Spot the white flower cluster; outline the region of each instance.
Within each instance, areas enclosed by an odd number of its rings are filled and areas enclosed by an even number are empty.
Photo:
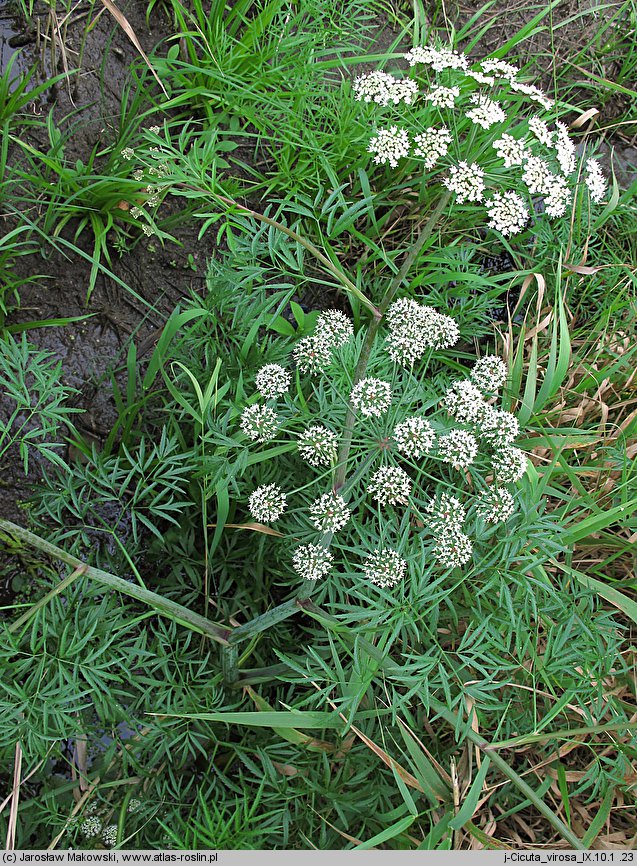
[[[486,406],[482,392],[474,383],[468,380],[457,380],[447,390],[442,404],[452,416],[461,423],[478,424]]]
[[[292,564],[294,569],[302,578],[312,581],[316,581],[324,577],[331,569],[333,562],[333,555],[327,549],[320,545],[311,544],[307,544],[298,547],[295,551],[292,558]]]
[[[465,55],[445,47],[440,48],[436,48],[432,46],[417,46],[404,55],[411,67],[419,63],[428,65],[437,72],[447,68],[465,70],[468,68],[468,61]]]
[[[310,508],[311,523],[319,530],[325,532],[336,532],[345,526],[351,516],[350,511],[345,501],[340,495],[333,493],[326,493],[313,502]]]
[[[447,433],[440,436],[438,440],[438,455],[442,461],[448,463],[456,470],[466,470],[473,462],[478,452],[478,442],[475,436],[470,432],[460,429],[452,429]]]
[[[495,140],[492,144],[499,158],[503,159],[505,167],[521,166],[527,155],[527,150],[523,141],[517,139],[510,135],[505,133],[499,139]]]
[[[355,78],[353,86],[355,97],[358,101],[363,101],[367,103],[373,102],[385,107],[391,103],[396,105],[403,101],[406,105],[412,103],[418,91],[418,86],[416,82],[408,78],[398,79],[391,75],[382,71],[375,71]]]
[[[274,398],[287,392],[290,385],[290,375],[282,366],[275,364],[264,365],[258,372],[255,379],[255,383],[258,391],[266,398]]]
[[[425,171],[429,171],[442,161],[447,172],[441,182],[455,195],[457,203],[485,202],[488,226],[507,237],[523,232],[536,208],[531,196],[541,196],[544,213],[550,220],[565,215],[579,181],[573,177],[577,166],[576,149],[565,124],[559,121],[551,124],[538,113],[527,117],[519,111],[520,119],[491,143],[506,169],[521,167],[521,171],[508,182],[501,177],[501,171],[490,172],[492,167],[461,159],[461,139],[448,131],[458,126],[458,110],[473,124],[487,130],[508,120],[503,103],[536,103],[549,110],[553,103],[538,87],[518,81],[519,68],[498,58],[486,58],[473,65],[464,54],[447,47],[425,45],[413,47],[405,56],[411,67],[422,63],[435,73],[444,71],[444,77],[431,74],[422,100],[442,113],[448,112],[451,116],[440,130],[431,126],[418,133],[397,124],[377,130],[367,146],[376,163],[396,168],[402,158],[410,156],[423,159]],[[382,71],[357,78],[354,87],[358,98],[386,105],[410,101],[398,88],[397,79]],[[600,203],[606,193],[606,182],[597,162],[589,160],[583,180],[588,188],[592,202]],[[410,94],[415,82],[412,78],[401,81]],[[500,184],[485,201],[486,187]],[[488,86],[490,91],[476,90],[474,82]],[[526,104],[527,114],[538,111],[537,106]],[[456,153],[452,152],[455,137]]]
[[[497,356],[489,355],[477,360],[471,372],[471,378],[480,391],[486,394],[490,394],[495,392],[503,385],[507,378],[508,372],[505,362]]]
[[[425,169],[430,169],[443,157],[447,154],[449,147],[452,142],[452,136],[449,130],[445,127],[438,128],[428,127],[424,133],[416,134],[414,137],[415,148],[414,149],[414,155],[423,158]]]
[[[93,815],[81,823],[80,831],[85,838],[91,838],[99,835],[102,830],[102,823],[99,817]]]
[[[371,478],[368,489],[372,494],[374,499],[381,505],[406,504],[410,496],[412,484],[411,479],[401,467],[385,466],[376,471]]]
[[[435,435],[430,423],[422,417],[410,417],[399,423],[395,428],[393,434],[393,439],[399,452],[408,457],[418,458],[423,456],[431,451],[435,440]]]
[[[272,484],[260,486],[250,495],[248,507],[251,514],[258,522],[267,524],[273,522],[279,518],[286,508],[286,495],[277,484]]]
[[[461,161],[456,165],[449,166],[449,177],[443,179],[443,184],[451,191],[456,193],[458,203],[462,203],[465,201],[482,201],[485,187],[484,180],[484,172],[477,163],[468,164],[466,161]]]
[[[473,552],[473,546],[471,540],[463,531],[463,524],[466,517],[466,511],[464,507],[456,497],[444,493],[429,501],[425,509],[427,516],[425,525],[427,530],[434,535],[435,541],[432,551],[435,560],[444,568],[452,568],[464,565],[470,560]]]
[[[376,135],[371,138],[367,150],[374,155],[374,162],[377,164],[384,164],[389,163],[390,167],[396,168],[400,159],[409,155],[410,149],[410,143],[408,134],[404,129],[400,129],[395,125],[388,128],[377,130]]]
[[[494,453],[491,460],[496,479],[499,483],[510,484],[515,483],[523,477],[527,469],[527,457],[521,450],[515,447],[510,446],[498,449]]]
[[[298,437],[298,449],[301,455],[314,467],[328,467],[336,462],[338,438],[334,432],[321,425],[312,425]]]
[[[489,227],[498,231],[504,236],[509,236],[521,232],[529,219],[529,212],[521,196],[514,192],[507,191],[503,193],[495,192],[491,198],[485,200],[485,204],[489,218]]]
[[[586,164],[585,184],[588,188],[590,196],[595,203],[601,203],[606,195],[607,189],[607,183],[602,173],[601,167],[598,161],[594,159],[587,159]]]
[[[109,848],[114,847],[117,841],[118,824],[111,824],[104,828],[102,835],[102,839],[104,844]]]
[[[515,512],[515,503],[512,494],[506,489],[491,488],[478,497],[476,504],[476,515],[486,522],[495,523],[506,521]]]
[[[479,420],[478,436],[496,449],[504,445],[510,445],[519,433],[519,423],[516,417],[511,413],[485,404],[484,409]]]
[[[454,568],[464,565],[471,560],[473,550],[473,546],[469,537],[460,529],[453,525],[436,536],[436,541],[432,552],[434,557],[439,564],[446,568]]]
[[[389,334],[386,340],[386,349],[392,360],[404,366],[410,366],[423,356],[426,350],[432,348],[437,349],[448,348],[454,345],[459,337],[458,327],[451,317],[441,314],[432,307],[420,304],[414,300],[403,298],[391,304],[386,315],[389,328]]]
[[[431,102],[435,107],[446,108],[453,108],[455,103],[456,98],[460,96],[460,88],[454,87],[435,86],[424,96],[425,100]]]
[[[370,581],[381,588],[392,587],[399,583],[404,577],[407,564],[396,551],[389,549],[375,551],[366,557],[363,563],[363,574]]]
[[[471,97],[471,102],[477,107],[466,112],[466,116],[474,123],[486,130],[496,123],[504,121],[507,117],[499,103],[484,94],[478,93],[474,93]]]
[[[351,403],[363,415],[367,417],[381,417],[390,408],[392,397],[391,386],[385,381],[372,377],[362,379],[356,384],[351,393],[350,398]]]
[[[431,498],[424,509],[428,516],[427,521],[427,525],[430,530],[435,533],[446,530],[450,525],[454,524],[461,528],[466,518],[466,510],[459,500],[455,497],[447,493],[443,493],[438,496]]]
[[[339,311],[331,310],[324,312],[319,316],[313,336],[305,337],[298,341],[293,351],[293,357],[300,372],[313,375],[323,373],[332,361],[333,351],[350,341],[353,336],[353,327],[351,321],[346,315]]]
[[[266,442],[272,438],[277,432],[279,425],[279,420],[277,414],[271,407],[259,403],[248,406],[244,409],[241,416],[241,429],[245,435],[252,440],[262,443]]]

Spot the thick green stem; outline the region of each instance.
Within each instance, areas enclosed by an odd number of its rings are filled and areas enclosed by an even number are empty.
[[[165,597],[99,569],[85,564],[80,560],[58,547],[17,525],[5,520],[0,519],[0,530],[30,546],[40,550],[53,558],[64,562],[76,569],[83,569],[87,577],[137,600],[155,610],[157,614],[165,616],[223,645],[227,645],[233,629],[212,621]],[[73,577],[75,580],[78,575],[74,573]]]
[[[390,305],[427,240],[431,235],[441,214],[446,207],[451,195],[448,191],[441,198],[407,254],[399,271],[391,282],[369,326],[354,375],[353,385],[365,377],[372,347],[384,314]],[[345,483],[347,472],[347,463],[351,446],[356,414],[350,402],[347,412],[338,455],[337,468],[334,481],[334,489],[337,493],[342,489]]]

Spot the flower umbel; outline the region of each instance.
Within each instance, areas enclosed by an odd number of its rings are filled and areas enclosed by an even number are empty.
[[[268,441],[276,434],[279,424],[278,416],[273,409],[265,405],[256,403],[245,408],[241,417],[241,429],[251,440],[263,443]]]
[[[406,504],[410,495],[412,483],[410,478],[402,468],[386,466],[381,468],[374,473],[369,484],[368,489],[379,504]]]
[[[456,470],[464,470],[473,462],[478,450],[478,444],[476,438],[471,433],[457,428],[438,438],[438,453],[440,458],[445,462],[451,464]]]
[[[382,588],[392,587],[399,583],[404,577],[407,564],[396,551],[389,549],[375,551],[366,557],[363,563],[363,575],[374,584]]]
[[[279,486],[274,484],[264,485],[259,487],[249,496],[249,510],[254,519],[261,523],[271,523],[279,518],[286,508],[286,495]]]
[[[374,155],[374,162],[377,164],[384,164],[388,163],[392,168],[396,168],[398,164],[398,159],[409,156],[410,146],[408,134],[405,130],[401,129],[394,125],[386,129],[379,129],[370,141],[367,150]]]
[[[505,382],[508,374],[507,366],[503,360],[497,356],[489,355],[481,358],[477,360],[471,372],[471,378],[477,387],[485,394],[491,394],[496,392]]]
[[[432,551],[433,556],[440,565],[446,568],[454,568],[465,564],[472,558],[473,546],[471,541],[467,535],[459,529],[457,525],[451,525],[450,527],[440,532],[436,538],[436,542]]]
[[[485,186],[484,183],[484,171],[475,163],[469,164],[465,161],[461,161],[456,165],[451,166],[449,170],[449,177],[442,180],[443,184],[451,191],[456,193],[458,203],[462,203],[465,201],[482,201]]]
[[[340,495],[332,493],[326,493],[313,502],[310,508],[311,521],[318,530],[326,532],[336,532],[345,526],[351,516],[350,511],[345,501]]]
[[[434,445],[435,435],[430,423],[423,417],[409,417],[395,427],[393,434],[393,439],[399,452],[408,457],[418,458],[428,453]]]
[[[321,425],[313,425],[299,436],[298,449],[302,456],[314,467],[328,467],[337,461],[337,448],[338,438],[334,432]]]
[[[514,513],[515,507],[514,499],[511,493],[505,489],[491,488],[479,497],[476,506],[476,512],[478,516],[486,522],[496,523],[505,521]]]
[[[282,366],[275,364],[270,364],[260,368],[256,376],[255,383],[257,388],[262,395],[267,398],[274,398],[288,391],[290,384],[290,375]]]
[[[316,581],[324,577],[331,569],[333,562],[333,556],[327,549],[319,545],[311,544],[306,544],[297,548],[293,554],[292,563],[294,570],[303,578],[307,580]]]
[[[390,408],[392,397],[391,387],[388,382],[371,377],[363,379],[357,383],[351,393],[350,398],[352,404],[363,415],[367,417],[380,417]]]

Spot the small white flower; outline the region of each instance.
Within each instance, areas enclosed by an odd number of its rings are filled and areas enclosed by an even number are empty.
[[[117,839],[118,824],[111,824],[104,829],[102,833],[102,839],[105,845],[109,848],[115,846]]]
[[[150,236],[154,234],[155,232],[152,226],[148,225],[149,224],[145,224],[141,227],[143,232],[146,236]]]
[[[293,357],[299,370],[303,373],[309,373],[310,375],[319,374],[325,372],[331,361],[331,345],[319,336],[316,335],[302,338],[298,341],[293,351]]]
[[[528,121],[529,128],[531,131],[541,144],[551,147],[553,143],[554,132],[550,131],[546,122],[536,115]]]
[[[132,813],[136,813],[140,809],[142,804],[140,800],[136,798],[131,798],[128,804],[127,812]]]
[[[519,233],[523,230],[529,218],[529,212],[523,200],[519,194],[507,191],[503,193],[494,192],[491,198],[484,201],[489,217],[489,227],[498,231],[505,237]]]
[[[87,838],[91,838],[99,835],[102,830],[102,821],[96,816],[91,816],[82,823],[80,827],[80,832]]]
[[[279,424],[279,420],[277,415],[272,408],[261,404],[254,404],[245,408],[241,417],[241,429],[251,440],[263,443],[269,440],[276,434]]]
[[[286,509],[286,495],[279,486],[274,484],[264,485],[259,487],[253,491],[249,498],[249,511],[256,521],[267,524],[276,521]]]
[[[339,495],[332,493],[325,493],[313,502],[310,508],[311,521],[318,530],[325,532],[336,532],[345,526],[351,515],[350,511],[344,499]]]
[[[437,533],[454,527],[460,530],[466,518],[466,511],[464,507],[457,498],[446,493],[443,493],[438,496],[432,498],[425,507],[425,511],[428,515],[426,526],[428,530],[433,533]]]
[[[494,141],[492,145],[496,150],[497,155],[504,160],[505,167],[509,167],[521,165],[527,156],[527,151],[523,142],[506,133],[498,139]]]
[[[466,431],[458,429],[454,429],[438,438],[438,454],[441,460],[452,465],[454,469],[463,470],[473,463],[478,451],[478,444],[475,436]]]
[[[346,344],[352,339],[354,334],[352,321],[345,314],[337,310],[329,310],[321,313],[318,318],[315,333],[315,338],[319,339],[331,348],[338,348]]]
[[[560,217],[564,215],[572,198],[572,193],[568,186],[567,178],[555,175],[551,177],[550,183],[547,181],[544,202],[545,211],[548,216],[552,218]]]
[[[488,394],[494,393],[503,385],[507,378],[508,372],[506,364],[500,357],[489,355],[477,360],[470,374],[472,379],[476,385],[483,393]]]
[[[484,188],[484,171],[475,163],[469,164],[465,161],[460,161],[457,166],[451,166],[449,170],[450,174],[448,178],[443,179],[443,184],[451,191],[456,193],[458,203],[462,203],[466,200],[471,201],[481,201],[483,198]]]
[[[459,88],[454,86],[453,87],[435,86],[424,96],[425,100],[430,102],[436,107],[442,107],[451,108],[455,105],[455,100],[460,94]]]
[[[321,579],[330,571],[333,563],[333,556],[327,549],[319,545],[311,544],[307,544],[297,547],[293,555],[292,564],[294,569],[303,579],[314,581]]]
[[[290,375],[284,368],[277,364],[271,364],[261,367],[256,376],[255,383],[258,390],[265,398],[274,398],[279,395],[285,394],[288,390],[290,385]]]
[[[363,562],[363,574],[370,581],[381,588],[392,587],[399,583],[404,577],[406,570],[407,564],[396,551],[389,549],[375,551],[368,555]]]
[[[478,431],[479,436],[494,448],[499,448],[504,445],[510,445],[519,434],[519,423],[516,417],[512,413],[486,405],[480,419]]]
[[[433,447],[435,436],[431,424],[423,417],[409,417],[395,427],[393,434],[393,439],[399,452],[408,457],[418,458],[428,453]]]
[[[424,133],[416,134],[414,137],[415,146],[413,155],[423,158],[425,169],[431,169],[439,159],[445,156],[452,141],[452,136],[448,129],[444,127],[438,128],[428,127]]]
[[[587,159],[586,164],[586,168],[585,183],[588,188],[591,199],[597,203],[601,203],[606,195],[607,189],[607,182],[603,175],[600,163],[594,159]]]
[[[471,102],[477,107],[466,112],[466,116],[474,123],[480,126],[484,129],[488,129],[495,124],[505,120],[506,116],[502,108],[499,103],[480,93],[474,93],[471,97]]]
[[[483,395],[476,385],[468,380],[461,380],[453,383],[446,391],[443,403],[449,414],[461,423],[477,423],[486,406]]]
[[[515,504],[514,499],[511,493],[504,489],[490,488],[477,499],[476,506],[476,513],[483,521],[494,523],[506,521],[515,511]]]
[[[335,433],[321,425],[313,425],[303,433],[299,435],[298,448],[302,456],[314,467],[328,467],[334,464],[337,458],[337,447],[338,439]]]
[[[508,78],[515,77],[520,71],[518,67],[496,58],[484,58],[479,64],[484,72],[489,73],[497,77]]]
[[[133,149],[129,147],[125,147],[120,153],[123,159],[130,161],[134,157],[135,153]]]
[[[379,164],[389,163],[392,168],[396,168],[400,159],[409,155],[410,147],[409,137],[406,131],[395,126],[384,129],[379,129],[370,141],[367,150],[374,155],[374,163]]]
[[[452,568],[461,566],[466,564],[472,558],[473,547],[471,541],[468,536],[464,533],[456,525],[452,525],[445,530],[441,530],[436,537],[436,542],[433,548],[432,553],[437,562],[445,568]]]
[[[386,382],[377,378],[369,377],[363,379],[357,383],[351,393],[350,398],[352,404],[363,415],[367,417],[380,417],[390,408],[392,397],[391,386]]]
[[[397,79],[393,76],[382,71],[375,71],[356,78],[353,85],[355,99],[368,103],[373,102],[383,106],[392,103],[396,105],[400,103],[411,104],[418,91],[418,86],[416,82],[410,79]]]
[[[135,171],[134,171],[132,177],[133,175],[133,179],[139,182],[143,180],[144,178],[144,171],[143,169],[139,169]]]
[[[379,504],[406,504],[411,492],[411,479],[404,470],[399,467],[385,466],[375,472],[371,479],[368,489]]]
[[[526,472],[527,468],[527,457],[521,450],[515,447],[505,447],[496,451],[492,457],[492,466],[497,480],[502,483],[514,483],[520,480]]]

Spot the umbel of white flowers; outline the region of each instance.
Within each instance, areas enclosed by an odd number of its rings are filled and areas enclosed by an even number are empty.
[[[430,420],[422,415],[408,415],[395,424],[388,441],[394,462],[371,471],[365,485],[369,505],[358,505],[390,522],[404,509],[413,510],[425,536],[431,535],[431,555],[438,568],[449,569],[467,565],[473,557],[473,542],[463,529],[470,509],[478,520],[493,524],[507,521],[515,512],[515,497],[507,485],[515,485],[526,472],[527,456],[513,444],[520,428],[514,415],[496,407],[492,402],[507,378],[507,365],[497,356],[479,358],[467,378],[454,381],[441,396],[441,406],[454,426],[437,433]],[[397,366],[411,369],[427,350],[452,347],[460,336],[452,318],[413,300],[401,299],[389,306],[384,351]],[[292,567],[303,579],[315,581],[325,577],[335,565],[335,549],[328,546],[335,534],[344,532],[353,519],[347,501],[332,489],[319,494],[307,509],[308,530],[318,533],[315,541],[297,546],[292,557]],[[327,376],[331,365],[341,363],[337,350],[353,339],[353,325],[343,313],[330,311],[320,314],[314,335],[300,340],[292,353],[299,373]],[[445,464],[457,473],[456,491],[479,454],[488,456],[490,466],[482,479],[474,477],[472,487],[482,491],[468,494],[464,502],[443,490],[429,499],[420,511],[414,502],[421,497],[410,471],[424,460]],[[400,405],[401,395],[394,394],[388,381],[367,376],[353,386],[347,398],[361,425],[385,417],[394,403]],[[295,435],[299,455],[308,466],[323,472],[336,469],[339,435],[323,423],[313,423]],[[405,555],[389,547],[380,547],[363,556],[359,567],[363,577],[386,590],[398,584],[408,572]],[[253,519],[265,525],[283,519],[292,493],[285,492],[277,483],[258,486],[249,496],[248,508]],[[243,409],[240,428],[252,442],[269,442],[284,428],[284,423],[271,405],[256,402]],[[257,371],[256,384],[261,396],[272,402],[288,393],[292,376],[282,366],[269,364]]]
[[[540,116],[553,108],[553,103],[539,88],[521,81],[519,68],[493,57],[474,62],[449,46],[416,46],[404,56],[410,65],[407,73],[372,72],[357,77],[352,84],[355,99],[373,108],[364,109],[374,127],[367,148],[375,163],[395,169],[407,157],[421,163],[425,171],[439,178],[460,204],[482,205],[486,209],[487,225],[507,237],[522,232],[532,218],[541,218],[542,211],[550,220],[564,215],[579,189],[587,190],[591,201],[599,205],[607,195],[607,184],[598,161],[586,158],[582,172],[577,172],[576,148],[564,123]],[[479,163],[465,158],[468,145],[481,154]]]

